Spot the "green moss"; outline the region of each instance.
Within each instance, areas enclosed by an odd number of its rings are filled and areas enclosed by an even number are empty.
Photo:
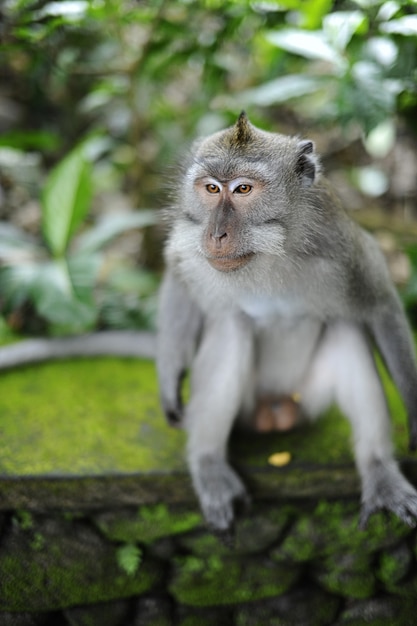
[[[318,566],[316,574],[317,581],[329,592],[350,598],[363,599],[371,597],[375,591],[376,585],[376,579],[372,569],[372,559],[366,554],[349,553],[341,554],[337,553],[328,557]]]
[[[160,410],[154,364],[150,361],[107,358],[101,358],[44,364],[2,373],[0,380],[0,412],[2,416],[2,435],[0,443],[0,473],[7,475],[74,475],[183,470],[184,433],[167,426]],[[233,457],[251,467],[267,467],[269,455],[279,450],[291,451],[295,463],[313,462],[323,464],[352,460],[350,426],[335,408],[314,424],[308,424],[290,433],[245,435],[235,434],[233,438]],[[394,387],[384,371],[382,373],[394,422],[394,436],[398,451],[401,455],[407,452],[407,429],[404,408]]]
[[[325,558],[335,553],[344,553],[370,554],[376,551],[396,544],[399,539],[410,534],[411,529],[394,516],[378,513],[372,516],[365,531],[359,530],[358,525],[358,506],[354,503],[340,501],[334,502],[322,501],[316,507],[314,511],[301,514],[281,545],[270,554],[277,561],[288,561],[303,562],[318,558]]]
[[[183,452],[184,432],[167,427],[159,407],[155,370],[153,363],[146,361],[111,359],[90,359],[54,363],[3,373],[0,379],[0,413],[2,417],[2,435],[0,445],[0,473],[7,475],[62,475],[95,474],[162,470],[171,471],[184,469]]]
[[[293,585],[299,574],[299,569],[291,564],[281,565],[272,563],[269,559],[256,559],[249,557],[242,559],[215,555],[204,558],[193,556],[177,558],[174,576],[168,589],[180,603],[196,606],[210,606],[225,605],[252,601],[281,595]]]
[[[161,503],[156,505],[141,506],[136,513],[118,511],[116,514],[104,514],[95,518],[95,522],[106,537],[112,540],[131,543],[135,542],[150,543],[160,538],[178,534],[191,530],[202,523],[202,517],[200,513],[181,507],[170,507]]]
[[[0,380],[0,412],[2,416],[2,436],[0,442],[0,473],[6,475],[93,475],[161,471],[171,472],[185,469],[183,454],[185,436],[183,432],[167,427],[160,409],[154,364],[150,361],[103,358],[78,360],[40,365],[2,373]],[[335,408],[314,424],[308,424],[290,433],[241,435],[234,433],[232,455],[237,461],[253,468],[267,468],[269,455],[282,449],[292,452],[294,471],[299,464],[314,462],[321,465],[352,460],[350,426]],[[407,428],[404,408],[396,390],[380,365],[394,424],[394,436],[398,453],[407,453]]]
[[[3,542],[0,558],[1,583],[0,590],[0,611],[50,611],[71,606],[104,602],[146,592],[156,583],[160,581],[161,572],[158,565],[153,561],[144,559],[135,572],[122,571],[119,564],[120,555],[116,546],[105,544],[83,524],[68,524],[51,520],[46,520],[35,527],[33,537],[26,531],[17,530]]]
[[[33,519],[32,515],[29,511],[23,510],[19,510],[14,513],[13,518],[13,522],[20,526],[21,530],[28,530],[32,529],[33,525]]]
[[[180,546],[190,552],[201,557],[207,557],[211,555],[242,555],[259,553],[267,549],[278,540],[289,520],[295,513],[294,507],[288,506],[272,506],[256,503],[251,508],[250,512],[237,520],[235,524],[233,542],[231,546],[227,545],[217,536],[205,529],[186,534],[178,539]]]

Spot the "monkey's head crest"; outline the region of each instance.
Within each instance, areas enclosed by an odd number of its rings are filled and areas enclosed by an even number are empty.
[[[255,137],[254,128],[251,124],[247,116],[245,111],[242,111],[239,116],[235,124],[232,128],[232,133],[229,140],[231,147],[238,148],[242,148],[246,146],[252,142]]]

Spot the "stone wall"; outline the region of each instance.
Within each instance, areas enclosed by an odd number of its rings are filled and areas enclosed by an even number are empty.
[[[201,519],[184,462],[184,433],[168,427],[160,413],[154,368],[151,363],[101,359],[52,364],[2,374],[0,384],[0,626],[332,626],[372,624],[410,626],[416,623],[417,589],[417,533],[388,514],[374,515],[366,531],[357,530],[360,490],[351,454],[349,426],[335,410],[317,423],[283,435],[233,434],[229,455],[253,497],[252,507],[238,518],[233,545],[210,533]],[[389,381],[385,379],[391,411],[395,444],[406,474],[417,485],[417,464],[407,453],[407,431],[404,411]],[[274,467],[271,457],[283,451],[289,462],[285,467]]]
[[[357,530],[358,506],[355,501],[302,501],[293,502],[258,501],[238,521],[232,546],[206,529],[195,506],[157,504],[98,511],[33,513],[21,510],[2,514],[1,521],[0,565],[0,624],[5,625],[140,626],[303,626],[375,624],[405,626],[414,625],[417,600],[417,537],[415,532],[390,515],[378,514],[372,518],[366,531]]]

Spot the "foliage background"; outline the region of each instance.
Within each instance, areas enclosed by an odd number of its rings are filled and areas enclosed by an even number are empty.
[[[161,269],[162,227],[142,228],[156,221],[148,209],[158,209],[169,201],[169,189],[176,176],[171,164],[180,161],[189,142],[198,134],[207,134],[232,123],[242,108],[247,110],[253,122],[268,129],[313,137],[322,156],[325,170],[355,218],[376,232],[388,256],[394,277],[401,286],[411,313],[417,300],[416,216],[417,176],[416,136],[417,124],[417,1],[367,0],[290,0],[249,2],[245,0],[164,0],[139,2],[126,0],[81,0],[54,2],[43,0],[5,0],[0,9],[0,215],[1,303],[5,330],[59,334],[104,327],[135,327],[152,325],[155,307],[155,292]],[[95,247],[85,246],[85,238],[96,241]]]

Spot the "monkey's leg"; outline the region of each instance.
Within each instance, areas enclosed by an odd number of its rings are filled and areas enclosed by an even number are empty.
[[[251,382],[253,363],[253,348],[252,331],[248,319],[242,315],[227,314],[206,325],[202,341],[192,369],[191,388],[191,397],[185,413],[185,425],[188,431],[188,461],[194,486],[206,520],[214,528],[221,531],[227,530],[233,522],[233,504],[236,499],[247,499],[245,487],[238,476],[227,462],[227,444],[230,431]]]
[[[327,328],[301,392],[306,410],[313,414],[320,411],[334,399],[352,424],[356,462],[362,483],[362,497],[361,526],[364,527],[370,515],[380,509],[389,509],[410,525],[415,525],[417,514],[417,493],[410,483],[403,477],[393,455],[389,415],[383,388],[374,361],[371,348],[362,330],[355,325],[339,322]]]

